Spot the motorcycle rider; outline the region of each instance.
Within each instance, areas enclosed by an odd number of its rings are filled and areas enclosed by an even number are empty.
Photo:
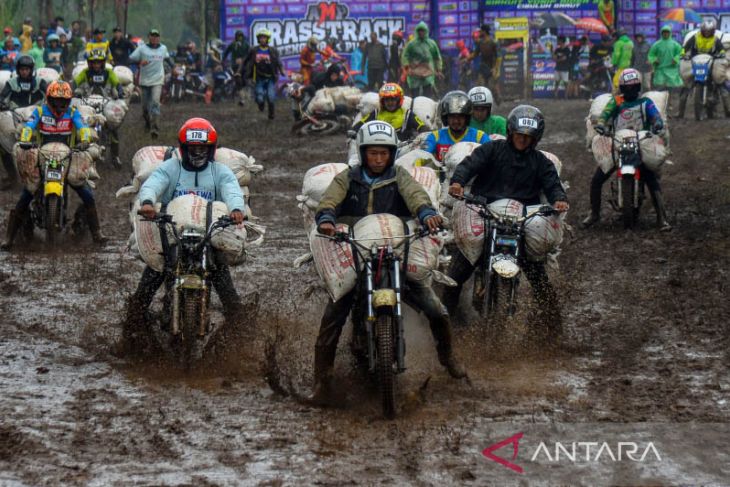
[[[316,61],[316,56],[319,51],[318,46],[319,40],[313,36],[308,39],[307,43],[300,53],[300,65],[301,67],[300,72],[302,75],[303,79],[302,83],[306,86],[310,84],[312,80],[313,68]]]
[[[357,132],[365,123],[376,120],[386,122],[395,127],[399,141],[411,140],[418,133],[427,131],[427,128],[422,120],[410,109],[403,108],[404,96],[403,90],[397,83],[386,83],[379,89],[379,108],[374,110],[357,122],[352,129],[352,139],[355,139]]]
[[[46,103],[36,109],[20,133],[20,146],[25,149],[30,148],[34,143],[38,146],[53,142],[61,142],[72,148],[82,149],[88,146],[90,142],[91,132],[83,120],[80,113],[75,107],[71,107],[72,92],[71,87],[66,81],[54,81],[48,87],[46,93]],[[103,244],[108,240],[101,232],[99,219],[93,189],[86,183],[81,187],[71,186],[82,201],[85,210],[87,222],[94,242],[98,244]],[[3,250],[11,249],[18,231],[28,215],[28,210],[34,196],[31,192],[24,188],[14,210],[10,212],[7,231],[7,239],[2,245]]]
[[[43,100],[47,87],[46,81],[35,76],[34,70],[35,64],[33,58],[27,55],[22,55],[17,60],[15,69],[16,76],[8,80],[0,93],[0,110],[13,109],[25,107],[37,104]],[[2,162],[7,174],[7,179],[3,182],[6,188],[15,184],[17,180],[17,173],[12,154],[6,153],[0,147],[0,152],[2,152]]]
[[[493,141],[477,148],[458,165],[450,181],[449,194],[457,199],[464,195],[464,187],[476,176],[470,193],[487,198],[489,202],[504,198],[514,199],[525,205],[539,204],[541,190],[557,211],[564,212],[570,208],[554,164],[536,148],[544,133],[545,121],[540,109],[527,105],[519,105],[510,112],[507,121],[507,139]],[[548,278],[544,263],[527,261],[524,268],[525,275],[532,285],[533,293],[546,324],[559,331],[561,319],[557,296]],[[443,295],[443,302],[452,317],[456,310],[462,286],[476,269],[461,252],[457,252],[450,265],[448,275],[457,282],[458,286],[445,288]]]
[[[613,96],[600,116],[595,128],[596,132],[602,135],[607,134],[609,125],[614,125],[614,130],[629,129],[637,131],[644,130],[649,130],[655,134],[661,134],[664,129],[664,123],[659,111],[651,99],[640,96],[642,86],[640,73],[635,68],[625,69],[619,79],[619,89],[623,99]],[[657,224],[661,231],[668,231],[672,228],[668,221],[660,184],[659,177],[645,166],[642,166],[640,174],[642,179],[649,189],[657,215]],[[591,183],[590,190],[591,212],[582,222],[584,227],[589,227],[600,220],[601,194],[602,185],[607,181],[615,168],[605,175],[599,166],[594,174]]]
[[[469,126],[478,130],[480,130],[489,135],[496,134],[506,136],[506,118],[491,113],[493,102],[493,96],[491,92],[488,88],[481,86],[477,86],[468,91],[468,96],[472,103],[472,114]]]
[[[141,204],[140,213],[145,217],[151,219],[156,216],[155,203],[162,203],[163,210],[175,197],[187,194],[195,194],[211,201],[223,201],[230,211],[230,217],[237,224],[243,224],[245,207],[243,193],[233,172],[225,165],[214,160],[218,139],[217,131],[208,120],[201,118],[191,118],[184,123],[177,134],[182,159],[172,157],[163,162],[150,176],[140,188],[138,199]],[[128,301],[125,323],[125,334],[128,339],[146,322],[146,314],[159,287],[164,283],[166,276],[146,265],[136,291]],[[240,298],[234,286],[228,267],[214,257],[215,268],[212,272],[212,283],[224,307],[224,314],[230,321],[240,314],[241,307]]]
[[[365,216],[378,213],[388,213],[399,217],[410,218],[414,215],[433,232],[437,232],[444,220],[433,207],[426,192],[410,175],[405,169],[394,165],[398,141],[394,128],[385,122],[371,121],[362,126],[356,136],[361,164],[342,172],[334,179],[323,196],[316,213],[315,219],[319,233],[334,236],[336,229],[335,224],[339,222],[351,224]],[[315,403],[323,404],[328,398],[337,344],[351,308],[358,305],[356,291],[354,290],[335,302],[330,299],[325,310],[315,348],[315,383],[312,399]],[[430,286],[409,282],[404,297],[427,315],[437,346],[439,360],[453,378],[463,378],[467,374],[456,359],[452,350],[450,321],[447,313]],[[354,313],[355,329],[362,329],[361,317]]]
[[[429,134],[424,142],[424,150],[433,154],[438,161],[442,161],[444,156],[450,147],[459,142],[476,142],[483,144],[490,141],[489,135],[482,131],[469,126],[473,110],[472,103],[468,95],[461,91],[453,91],[446,94],[440,102],[439,111],[444,127]]]
[[[105,55],[104,51],[97,49],[90,52],[87,59],[87,67],[82,70],[73,80],[74,94],[81,97],[92,95],[100,95],[106,98],[124,99],[124,95],[123,88],[116,74],[111,66],[105,66]],[[118,130],[114,129],[108,129],[110,144],[110,150],[113,163],[116,167],[121,167],[121,161],[119,157],[119,139]]]
[[[255,98],[259,111],[263,112],[265,102],[268,106],[268,119],[273,120],[275,111],[276,83],[279,75],[285,75],[278,51],[269,43],[272,33],[266,29],[259,29],[256,34],[258,45],[251,48],[242,66],[246,71],[246,77],[253,80],[255,88]]]
[[[720,59],[725,57],[725,52],[721,40],[715,35],[716,25],[714,20],[704,20],[701,25],[699,32],[689,38],[683,47],[683,57],[690,60],[695,56],[699,54],[707,54],[716,59]],[[710,99],[707,110],[708,118],[712,118],[716,101],[717,90],[719,90],[724,107],[726,117],[730,117],[730,94],[724,85],[715,85],[708,75],[708,80],[710,84]],[[683,119],[688,97],[693,87],[684,85],[680,91],[680,98],[678,110],[678,118]]]

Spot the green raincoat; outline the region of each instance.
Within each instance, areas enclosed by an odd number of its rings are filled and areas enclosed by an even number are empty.
[[[402,56],[402,64],[409,67],[409,73],[407,78],[408,86],[414,90],[423,86],[435,86],[435,76],[436,72],[440,72],[442,68],[442,58],[437,43],[429,38],[429,29],[425,22],[422,21],[416,26],[414,38],[406,44]],[[426,37],[422,40],[418,38],[418,30],[426,30]]]
[[[653,76],[652,83],[654,86],[672,88],[684,86],[680,76],[679,65],[682,48],[680,44],[671,38],[665,40],[661,38],[651,46],[648,55],[648,59],[653,68]],[[662,32],[667,31],[671,32],[671,28],[666,26],[662,28]]]
[[[623,35],[618,38],[613,47],[612,62],[617,71],[625,69],[631,66],[631,63],[634,45],[627,35]]]

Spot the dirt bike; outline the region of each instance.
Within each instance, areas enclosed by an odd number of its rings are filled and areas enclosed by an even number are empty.
[[[610,193],[609,203],[614,210],[621,213],[624,228],[633,229],[638,221],[640,209],[645,198],[645,185],[641,177],[642,167],[640,144],[641,140],[652,137],[651,132],[639,133],[633,130],[623,129],[613,133],[606,134],[612,137],[612,153],[618,159],[614,161],[617,168],[616,177],[610,184]]]
[[[205,232],[185,228],[180,233],[172,215],[159,213],[155,218],[147,221],[154,221],[158,226],[162,237],[163,251],[165,257],[164,272],[166,279],[165,309],[168,315],[164,317],[165,323],[157,330],[158,342],[165,347],[169,346],[180,365],[188,370],[200,359],[210,338],[220,328],[212,325],[209,318],[209,307],[211,292],[211,276],[213,257],[211,239],[216,232],[235,224],[229,216],[221,216],[217,221],[211,222]],[[169,236],[173,237],[174,245],[168,241]]]
[[[498,200],[491,204],[487,198],[466,193],[462,197],[471,210],[476,212],[484,219],[485,237],[481,261],[475,273],[475,284],[473,298],[474,306],[489,323],[499,326],[502,320],[515,314],[517,307],[516,297],[525,260],[525,224],[531,219],[537,216],[551,216],[557,211],[548,205],[543,205],[523,215],[522,206],[517,210],[505,204],[501,209]]]
[[[291,134],[302,136],[307,135],[331,135],[348,129],[352,123],[352,119],[347,115],[335,112],[325,113],[311,113],[301,100],[298,105],[300,119],[292,125]]]
[[[692,74],[694,94],[694,112],[696,121],[701,121],[703,110],[706,110],[708,118],[712,118],[716,101],[716,89],[711,76],[714,59],[710,54],[697,54],[691,59],[692,67]]]
[[[363,339],[367,345],[367,371],[374,376],[380,391],[383,415],[391,420],[395,415],[396,375],[405,372],[405,343],[404,322],[402,309],[403,277],[402,269],[406,269],[408,264],[408,249],[411,241],[428,235],[429,231],[425,229],[416,233],[394,237],[386,237],[374,239],[358,239],[350,233],[339,232],[333,237],[318,235],[323,238],[328,238],[338,242],[348,243],[352,246],[355,265],[358,270],[358,302],[363,304],[354,308],[363,313],[362,320],[365,326]],[[396,251],[405,245],[402,253]]]
[[[236,83],[233,71],[229,68],[224,68],[220,65],[220,69],[214,69],[212,74],[214,87],[213,90],[213,101],[232,100],[235,98],[237,89]]]

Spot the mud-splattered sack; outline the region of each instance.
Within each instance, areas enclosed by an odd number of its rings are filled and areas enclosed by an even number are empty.
[[[11,111],[2,111],[0,114],[0,146],[7,154],[12,154],[12,148],[16,141],[16,133],[15,122],[13,114]]]
[[[458,142],[450,147],[444,156],[443,161],[446,167],[447,174],[450,178],[452,176],[457,166],[478,147],[482,144],[474,142]]]
[[[432,154],[422,149],[415,149],[407,152],[402,155],[399,151],[399,156],[395,162],[395,166],[401,166],[409,170],[415,166],[424,167],[429,167],[433,169],[439,168],[440,164],[434,157]]]
[[[169,146],[147,146],[138,150],[132,158],[132,166],[134,173],[133,184],[137,192],[141,186],[154,171],[163,162]]]
[[[338,163],[329,163],[316,166],[308,170],[305,174],[302,189],[302,194],[297,196],[297,201],[306,206],[313,211],[317,208],[324,194],[329,186],[337,175],[348,168],[348,164]]]
[[[45,81],[48,86],[51,83],[60,79],[60,73],[53,68],[49,68],[43,67],[45,68],[40,68],[36,70],[36,77]]]
[[[529,260],[540,262],[546,260],[548,254],[555,252],[559,247],[563,240],[565,212],[561,214],[546,216],[534,216],[525,223],[525,246],[526,254]],[[539,209],[539,205],[526,207],[526,213]]]
[[[435,130],[439,126],[437,117],[438,103],[427,97],[419,96],[413,99],[412,110],[417,117],[421,119],[431,130]]]
[[[588,117],[591,123],[594,125],[597,123],[600,116],[612,98],[612,95],[608,93],[597,96],[591,103]]]
[[[15,144],[13,151],[13,155],[16,165],[20,181],[29,192],[34,193],[37,189],[41,178],[38,163],[38,148],[22,149],[19,144]]]
[[[611,137],[599,135],[596,135],[593,139],[591,146],[592,153],[597,164],[603,172],[604,174],[608,174],[612,170],[614,163],[612,152],[613,145]]]
[[[408,229],[403,220],[393,215],[381,213],[383,214],[372,214],[364,217],[357,222],[353,227],[354,238],[363,240],[367,247],[387,245],[393,245],[396,255],[402,255],[404,248],[402,244],[404,235],[408,235]]]
[[[427,193],[435,210],[439,210],[440,199],[441,195],[441,183],[437,173],[432,169],[428,167],[421,167],[413,166],[408,171],[415,181],[420,184]]]
[[[667,116],[668,100],[669,96],[667,91],[650,91],[643,94],[642,96],[649,98],[654,103],[663,119],[666,127],[668,121]]]
[[[438,270],[439,262],[439,256],[444,243],[443,239],[438,235],[429,235],[411,241],[409,248],[406,266],[406,279],[415,282],[430,285],[433,271]],[[415,233],[420,231],[420,224],[415,220],[409,220],[408,225],[409,233]]]
[[[116,66],[113,70],[122,86],[126,86],[132,84],[134,76],[132,70],[125,66]]]
[[[227,148],[220,148],[216,150],[215,160],[225,165],[231,169],[240,186],[248,186],[251,181],[252,175],[261,172],[264,166],[256,164],[256,160],[251,156],[246,155],[242,152]]]
[[[117,129],[122,123],[128,110],[127,103],[123,100],[109,100],[104,107],[103,114],[106,120],[107,127],[111,129]]]
[[[71,186],[79,187],[83,185],[88,179],[95,164],[93,156],[89,151],[83,151],[81,152],[73,152],[71,155],[71,161],[67,175],[67,181]]]
[[[133,223],[133,231],[129,241],[130,250],[136,251],[136,255],[151,268],[158,272],[163,272],[165,260],[164,257],[162,239],[159,227],[155,222],[147,221],[136,212],[140,209],[140,202],[136,201],[130,211],[130,218]],[[175,243],[172,234],[168,232],[168,241],[170,244]],[[155,206],[157,212],[161,210],[161,206],[158,202]]]
[[[2,90],[10,78],[15,74],[14,71],[6,70],[0,70],[0,90]]]
[[[333,113],[335,109],[335,103],[333,98],[324,89],[320,89],[315,94],[306,109],[309,114],[324,114]]]
[[[324,281],[325,287],[333,301],[337,301],[355,288],[357,277],[351,244],[343,242],[338,242],[325,238],[320,237],[316,229],[312,228],[309,234],[309,241],[315,268],[320,277]],[[348,232],[348,225],[338,224],[336,228],[338,232]]]
[[[663,167],[669,155],[669,151],[662,137],[656,136],[646,138],[642,138],[639,143],[641,152],[642,163],[654,172],[660,174]],[[645,136],[646,132],[640,130],[639,135],[640,138]]]
[[[359,120],[378,108],[379,104],[379,97],[378,93],[373,92],[369,92],[362,95],[359,102],[357,106],[358,114],[355,120]]]
[[[478,213],[478,208],[474,206],[465,204],[463,201],[458,201],[453,205],[452,220],[452,230],[457,247],[461,252],[472,264],[476,264],[483,252],[485,233],[485,224],[484,220]],[[493,202],[489,207],[501,215],[520,216],[524,215],[524,205],[516,200],[504,199]]]

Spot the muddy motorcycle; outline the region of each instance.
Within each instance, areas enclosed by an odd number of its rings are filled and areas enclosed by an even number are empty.
[[[310,135],[330,135],[347,130],[351,126],[352,122],[351,117],[337,112],[323,113],[311,113],[299,102],[299,115],[300,119],[292,125],[291,134],[301,136]]]
[[[480,263],[475,273],[475,284],[473,298],[473,305],[488,323],[500,326],[503,320],[514,315],[517,309],[517,293],[525,263],[525,226],[528,221],[537,216],[550,216],[558,213],[550,205],[544,205],[523,215],[521,211],[510,211],[509,205],[498,212],[495,208],[500,205],[490,205],[487,198],[466,193],[463,197],[469,209],[477,212],[484,221],[485,235]]]
[[[716,101],[716,89],[711,76],[714,59],[711,55],[705,54],[698,54],[691,59],[692,71],[694,108],[695,120],[700,122],[704,109],[706,111],[708,118],[712,118]]]
[[[413,234],[387,238],[389,243],[379,246],[386,238],[357,239],[351,233],[337,232],[334,237],[318,236],[351,245],[358,274],[357,303],[353,312],[362,313],[361,319],[364,324],[364,335],[362,339],[366,343],[367,369],[377,382],[380,391],[383,415],[391,420],[395,415],[396,375],[405,372],[405,339],[402,301],[404,276],[401,269],[407,269],[408,251],[411,240],[428,236],[429,231],[425,229]],[[394,240],[399,242],[392,244]]]
[[[609,203],[613,209],[621,214],[623,224],[625,229],[633,229],[637,224],[641,207],[645,198],[645,185],[641,177],[642,171],[642,162],[640,146],[640,141],[653,135],[649,132],[639,134],[637,131],[623,129],[614,134],[607,134],[612,137],[612,153],[615,157],[616,177],[611,181]]]
[[[208,342],[220,326],[215,326],[210,322],[209,309],[214,261],[211,239],[217,232],[235,224],[229,216],[223,216],[209,225],[207,231],[184,229],[180,232],[171,214],[160,214],[153,219],[160,231],[165,259],[164,270],[166,287],[164,324],[158,331],[158,343],[170,349],[181,366],[188,370],[201,358]],[[168,241],[171,235],[173,242]]]

